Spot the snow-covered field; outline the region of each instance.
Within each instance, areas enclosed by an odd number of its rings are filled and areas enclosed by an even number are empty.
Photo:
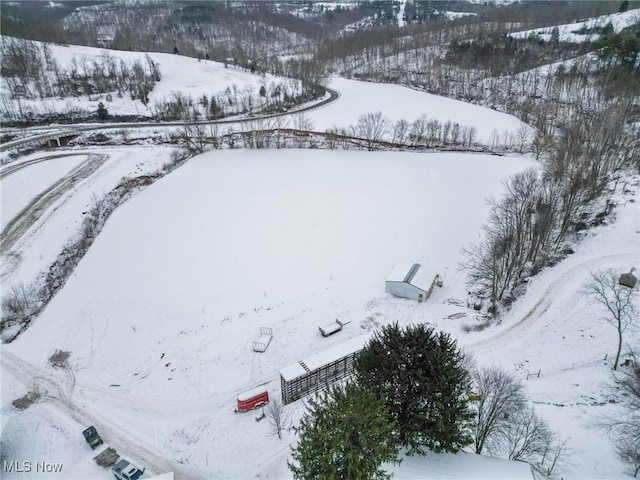
[[[640,23],[640,9],[632,9],[625,12],[611,14],[593,18],[586,20],[569,24],[557,25],[559,36],[559,40],[563,42],[573,42],[577,43],[589,41],[595,41],[600,37],[600,33],[579,33],[581,29],[601,28],[610,23],[616,33],[627,27]],[[554,27],[545,27],[518,32],[510,35],[515,38],[527,38],[531,35],[538,36],[546,41],[550,40],[552,31]]]
[[[449,98],[418,91],[398,85],[373,83],[334,77],[328,86],[337,90],[342,94],[336,101],[309,113],[309,117],[313,121],[315,130],[323,131],[335,126],[344,127],[357,124],[359,117],[364,113],[381,112],[393,122],[404,119],[411,123],[424,114],[430,119],[436,118],[442,123],[449,121],[464,126],[475,127],[477,132],[476,141],[488,145],[493,134],[515,133],[521,127],[521,121],[513,116],[484,107]]]
[[[33,225],[2,258],[0,272],[3,285],[7,286],[31,282],[41,270],[53,262],[69,239],[77,233],[84,213],[96,198],[100,198],[117,185],[121,178],[155,172],[169,162],[171,148],[155,147],[96,147],[89,149],[70,151],[66,154],[59,152],[41,152],[27,156],[0,169],[2,180],[0,194],[2,209],[1,223],[3,228],[19,215],[34,215],[35,221]],[[55,184],[69,179],[70,186],[41,211],[25,211],[33,199],[47,191]],[[86,177],[76,174],[88,161],[90,156],[100,156],[106,160],[94,173]]]
[[[473,240],[488,210],[482,199],[499,189],[503,177],[532,164],[527,158],[461,154],[414,154],[280,150],[215,152],[198,157],[129,201],[115,213],[69,282],[32,327],[16,341],[3,347],[5,374],[22,365],[12,356],[29,361],[49,379],[59,374],[46,364],[54,350],[70,351],[75,386],[68,392],[80,419],[96,424],[122,453],[137,454],[157,468],[157,461],[138,451],[142,447],[160,452],[172,463],[197,466],[188,475],[229,478],[256,472],[278,453],[279,459],[274,465],[276,479],[286,472],[286,443],[264,438],[265,425],[254,422],[252,416],[233,415],[235,394],[266,381],[276,396],[278,368],[394,319],[394,311],[415,310],[416,305],[384,296],[384,278],[395,262],[416,261],[440,266],[447,281],[460,288],[462,278],[455,271],[462,239]],[[3,437],[14,446],[12,429],[31,429],[29,408],[23,417],[7,404],[38,379],[26,378],[26,386],[5,385],[3,401],[12,418]],[[275,336],[266,353],[256,354],[250,349],[262,326],[272,326]],[[341,333],[325,340],[316,328],[335,318],[353,321]],[[67,439],[80,456],[88,456],[81,437]],[[241,454],[246,443],[265,446],[247,459]],[[87,474],[80,468],[67,474],[82,477]],[[36,454],[9,449],[15,456]],[[458,186],[445,179],[456,177]]]
[[[462,247],[477,239],[488,210],[485,198],[499,194],[503,178],[536,164],[527,157],[482,155],[296,150],[241,150],[204,153],[135,196],[116,211],[63,290],[24,334],[2,348],[2,414],[9,417],[2,434],[2,460],[64,462],[64,471],[45,478],[110,478],[110,473],[96,466],[80,432],[87,424],[94,424],[109,444],[154,472],[174,470],[179,478],[288,478],[286,463],[294,433],[286,432],[282,440],[268,437],[266,422],[255,423],[253,414],[233,414],[236,394],[265,383],[274,397],[279,397],[279,368],[391,322],[427,322],[453,334],[480,363],[501,365],[525,380],[537,409],[568,442],[574,456],[564,478],[624,478],[623,469],[606,437],[592,427],[599,413],[611,408],[603,384],[610,375],[610,363],[602,360],[615,346],[615,330],[598,319],[598,310],[586,305],[579,288],[591,269],[611,266],[625,268],[638,263],[638,251],[637,179],[632,194],[620,198],[617,223],[591,231],[572,257],[539,276],[501,324],[478,333],[463,333],[463,326],[476,324],[475,312],[463,306],[468,297],[459,265]],[[424,305],[384,294],[384,279],[395,263],[418,262],[440,271],[445,282]],[[33,173],[1,184],[11,212],[43,186],[68,172],[79,159],[73,156],[54,167],[43,161],[22,169]],[[78,204],[85,203],[93,188],[110,188],[114,178],[163,161],[159,150],[121,149],[113,158],[113,175],[96,175],[94,185],[79,188]],[[58,231],[77,223],[81,215],[70,200],[58,208],[49,228]],[[273,328],[274,337],[265,354],[253,352],[250,343],[258,338],[261,325]],[[10,403],[30,390],[41,392],[41,400],[21,412]],[[321,337],[317,328],[337,318],[351,322],[330,338]],[[70,352],[68,371],[50,367],[47,358],[57,350]],[[28,249],[35,257],[51,233],[35,235]],[[396,475],[406,479],[422,469],[417,461]],[[3,478],[41,478],[36,473],[3,472]],[[304,406],[299,400],[287,408],[296,419]],[[343,107],[347,104],[348,83],[341,84]],[[440,479],[437,465],[424,475]],[[528,372],[540,371],[540,378],[525,379]],[[475,469],[453,461],[463,472]]]

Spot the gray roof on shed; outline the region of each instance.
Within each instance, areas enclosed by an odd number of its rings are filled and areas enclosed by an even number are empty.
[[[435,273],[426,271],[418,262],[413,264],[397,264],[386,278],[386,282],[399,282],[406,283],[426,292],[430,290],[435,278]]]

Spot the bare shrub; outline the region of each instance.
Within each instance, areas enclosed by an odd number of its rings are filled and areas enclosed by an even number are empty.
[[[491,317],[485,317],[481,322],[469,325],[470,324],[466,324],[461,327],[464,333],[476,332],[480,332],[488,328],[491,324]]]
[[[2,296],[2,312],[0,324],[0,332],[6,328],[17,324],[24,325],[28,324],[36,313],[40,302],[38,298],[37,290],[33,285],[20,283],[16,285],[11,286],[7,292]]]
[[[22,397],[12,401],[12,405],[19,410],[24,410],[36,402],[41,396],[38,392],[31,391]]]
[[[635,479],[640,472],[640,443],[638,440],[640,432],[636,431],[635,434],[619,434],[616,440],[615,450],[624,462],[630,466],[630,472]]]
[[[48,358],[49,362],[53,367],[60,368],[65,369],[63,368],[68,368],[68,360],[72,352],[66,351],[57,350]]]

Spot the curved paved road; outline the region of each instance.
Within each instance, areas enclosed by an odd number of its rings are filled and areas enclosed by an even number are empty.
[[[89,125],[83,124],[66,125],[60,126],[58,131],[35,135],[28,137],[0,144],[0,152],[11,148],[21,146],[36,141],[42,141],[59,137],[60,136],[70,136],[82,132],[98,130],[128,128],[171,127],[190,125],[229,124],[251,122],[301,113],[319,108],[328,104],[339,98],[340,94],[338,91],[327,88],[330,97],[317,103],[291,111],[240,119],[231,119],[215,120],[203,122],[187,122],[183,121],[175,122],[144,122],[122,123],[110,123]]]

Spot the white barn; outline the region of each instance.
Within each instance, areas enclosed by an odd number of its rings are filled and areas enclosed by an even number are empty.
[[[395,296],[416,300],[422,302],[430,297],[434,284],[436,284],[439,278],[434,272],[430,272],[417,263],[412,264],[397,264],[386,278],[386,286],[385,291]]]

